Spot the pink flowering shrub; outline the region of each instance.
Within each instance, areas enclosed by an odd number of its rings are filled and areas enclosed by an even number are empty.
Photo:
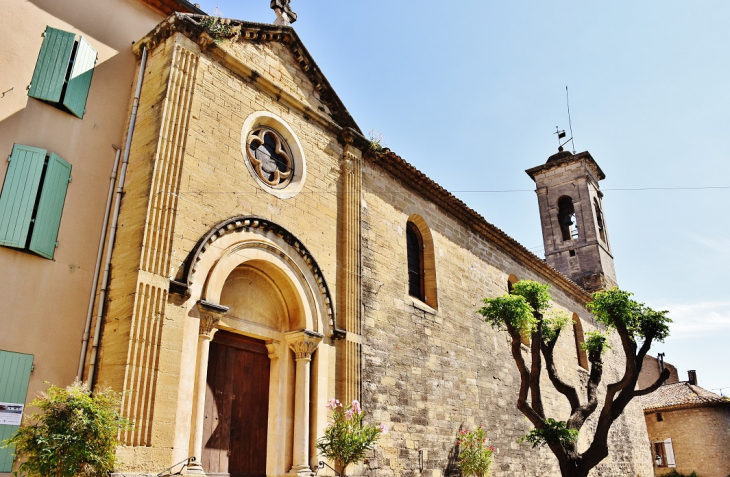
[[[460,449],[459,458],[459,465],[464,476],[484,477],[489,475],[489,470],[495,448],[491,446],[486,446],[486,433],[480,425],[476,430],[472,431],[461,430],[459,433],[458,444]]]
[[[359,402],[355,399],[349,406],[345,407],[335,398],[329,400],[326,407],[331,413],[330,421],[324,432],[324,436],[318,439],[316,446],[323,456],[333,461],[338,472],[344,474],[345,469],[351,464],[361,462],[369,451],[373,449],[380,436],[388,432],[386,424],[375,425],[362,423],[365,414]]]

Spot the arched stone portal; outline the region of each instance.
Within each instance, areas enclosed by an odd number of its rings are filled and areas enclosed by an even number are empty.
[[[191,253],[182,276],[188,292],[187,297],[191,319],[200,318],[191,418],[190,453],[199,460],[193,471],[210,474],[229,474],[233,477],[292,474],[309,475],[317,459],[313,443],[326,425],[326,416],[323,411],[329,390],[334,388],[329,362],[335,358],[332,340],[335,330],[330,295],[323,275],[316,262],[303,245],[281,227],[266,220],[240,217],[221,223],[205,236]],[[243,438],[240,431],[245,428],[249,434]]]

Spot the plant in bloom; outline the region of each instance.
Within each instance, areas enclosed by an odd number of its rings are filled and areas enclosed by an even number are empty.
[[[460,451],[459,456],[459,465],[464,476],[484,477],[489,475],[489,470],[495,448],[486,444],[486,433],[480,425],[476,430],[472,431],[461,430],[459,433],[458,443]]]
[[[338,472],[342,475],[350,464],[360,462],[365,459],[367,453],[373,449],[380,436],[388,432],[386,424],[375,425],[362,423],[365,414],[359,402],[355,400],[348,406],[344,406],[335,398],[329,400],[326,407],[331,413],[330,421],[324,431],[324,436],[318,439],[316,446],[323,456],[333,461]]]

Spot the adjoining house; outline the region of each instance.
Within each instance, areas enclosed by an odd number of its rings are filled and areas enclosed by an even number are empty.
[[[730,400],[697,386],[697,376],[695,371],[689,371],[689,380],[663,385],[655,392],[641,398],[656,468],[656,476],[675,470],[683,474],[689,474],[694,471],[701,477],[727,477],[730,473]]]

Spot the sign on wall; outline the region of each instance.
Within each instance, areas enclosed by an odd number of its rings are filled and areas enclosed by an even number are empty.
[[[20,403],[12,403],[0,402],[0,425],[7,425],[18,426],[21,424],[24,407],[24,404]]]

